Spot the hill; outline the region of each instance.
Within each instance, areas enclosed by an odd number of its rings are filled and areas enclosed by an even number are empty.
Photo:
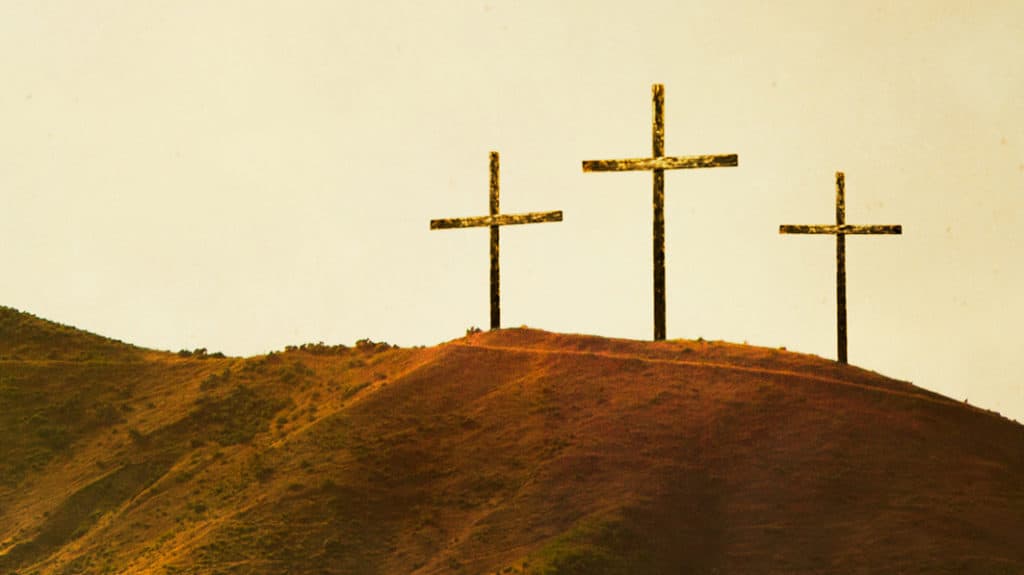
[[[517,329],[480,333],[431,348],[402,349],[363,340],[353,347],[308,345],[247,359],[122,350],[75,360],[49,359],[42,344],[29,358],[0,363],[0,573],[392,573],[671,574],[680,573],[1021,573],[1024,567],[1024,427],[999,416],[871,372],[784,350],[702,341],[640,342]],[[26,317],[21,321],[49,332],[56,328]],[[0,350],[25,345],[7,340]]]
[[[37,359],[58,360],[87,360],[91,359],[116,360],[140,359],[144,350],[125,343],[38,318],[32,315],[4,306],[0,306],[0,361],[9,360],[33,360]]]

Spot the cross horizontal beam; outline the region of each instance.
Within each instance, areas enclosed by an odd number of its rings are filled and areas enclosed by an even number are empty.
[[[559,211],[539,212],[520,214],[505,214],[488,216],[436,219],[430,221],[430,229],[447,229],[512,225],[551,222],[559,222],[563,220],[563,212]]]
[[[780,225],[779,232],[782,234],[816,234],[849,235],[888,234],[902,234],[902,225],[854,225],[844,224],[842,225]]]
[[[722,155],[710,155],[642,158],[611,160],[595,160],[583,161],[583,172],[622,171],[643,171],[661,169],[682,169],[720,167],[733,167],[738,166],[738,154],[724,154]]]

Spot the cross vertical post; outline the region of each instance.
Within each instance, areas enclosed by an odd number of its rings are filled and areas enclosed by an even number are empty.
[[[499,258],[499,236],[500,226],[493,223],[490,227],[490,329],[500,329],[500,281]],[[497,216],[499,212],[499,154],[495,151],[491,151],[490,156],[489,212],[492,217]]]
[[[840,364],[848,364],[847,345],[847,312],[845,254],[845,235],[876,235],[880,234],[901,235],[902,225],[850,225],[845,222],[845,177],[843,172],[836,172],[836,225],[781,225],[779,229],[780,234],[827,234],[836,236],[836,277],[837,309],[837,359]]]
[[[651,171],[653,175],[653,284],[654,306],[654,341],[666,340],[666,312],[664,174],[664,170],[721,167],[734,167],[738,165],[738,154],[730,154],[666,157],[664,153],[664,85],[655,83],[652,87],[652,156],[648,158],[640,158],[609,160],[590,160],[582,162],[583,172],[622,171]]]
[[[837,326],[837,355],[839,363],[847,364],[847,315],[846,292],[845,249],[845,234],[836,233],[836,242]],[[839,228],[845,224],[845,178],[843,172],[836,172],[836,224]]]
[[[562,221],[563,215],[562,211],[537,212],[518,214],[499,214],[499,177],[500,173],[498,152],[492,151],[489,155],[489,170],[490,174],[489,189],[489,216],[435,219],[430,221],[430,230],[476,227],[490,227],[490,330],[500,329],[500,304],[499,231],[501,226]]]
[[[666,339],[665,254],[664,177],[664,169],[656,168],[652,170],[653,178],[653,269],[654,313],[654,339],[658,341]],[[652,157],[657,158],[664,157],[664,86],[656,83],[652,88],[653,111],[652,126]]]

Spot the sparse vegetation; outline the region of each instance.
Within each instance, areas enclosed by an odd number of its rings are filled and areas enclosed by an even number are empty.
[[[227,357],[221,352],[208,353],[207,348],[198,348],[190,351],[183,348],[177,352],[178,357],[203,360],[208,359],[222,359]]]
[[[128,433],[129,437],[134,444],[140,445],[146,443],[147,437],[137,429],[133,427],[128,429]]]
[[[124,361],[133,361],[141,359],[141,349],[115,340],[102,337],[64,325],[44,320],[33,315],[0,305],[0,360],[7,359],[62,361],[88,361],[99,358],[106,360],[113,358]]]
[[[226,396],[210,398],[202,397],[197,400],[195,408],[189,413],[190,426],[194,429],[205,429],[207,437],[225,446],[250,442],[257,433],[265,431],[275,414],[288,405],[288,401],[262,395],[250,387],[238,384]]]
[[[620,517],[605,518],[586,518],[551,541],[524,563],[527,567],[526,573],[533,575],[630,575],[640,572],[649,572],[650,565],[644,565],[641,558],[634,557],[630,547],[636,548],[640,543],[627,530]]]
[[[200,391],[209,391],[227,383],[231,378],[231,369],[227,366],[223,371],[218,374],[217,373],[211,374],[202,381],[200,385]]]
[[[294,353],[295,352],[303,352],[315,355],[327,356],[336,355],[343,355],[348,354],[351,350],[347,346],[339,344],[337,345],[326,345],[321,341],[316,343],[308,343],[297,346],[288,346],[285,348],[286,352]]]
[[[366,381],[359,384],[350,386],[345,389],[342,393],[341,396],[342,399],[347,399],[358,393],[360,391],[371,385],[372,382]]]
[[[24,358],[0,367],[0,573],[59,575],[140,572],[188,575],[242,573],[354,573],[452,572],[549,575],[626,573],[803,572],[838,563],[865,572],[882,563],[896,571],[1016,572],[1024,568],[1024,552],[1005,542],[1024,522],[1017,510],[1024,478],[1024,433],[1019,425],[909,385],[818,358],[751,346],[687,341],[652,344],[519,330],[480,332],[483,347],[454,342],[441,348],[401,349],[363,339],[353,347],[308,344],[247,360],[151,352],[16,316],[21,343],[0,342]],[[72,349],[48,349],[43,342],[67,342]]]
[[[356,340],[355,346],[356,350],[363,353],[374,354],[396,348],[396,346],[393,346],[385,342],[375,342],[367,338]]]

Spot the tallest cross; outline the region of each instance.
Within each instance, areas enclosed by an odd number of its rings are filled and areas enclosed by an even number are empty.
[[[653,253],[654,283],[654,340],[664,340],[666,336],[665,258],[664,174],[664,170],[719,167],[733,167],[738,165],[738,154],[687,156],[668,157],[664,155],[664,85],[655,83],[652,87],[653,110],[652,131],[652,157],[616,160],[600,160],[582,161],[583,172],[620,171],[653,171]]]

